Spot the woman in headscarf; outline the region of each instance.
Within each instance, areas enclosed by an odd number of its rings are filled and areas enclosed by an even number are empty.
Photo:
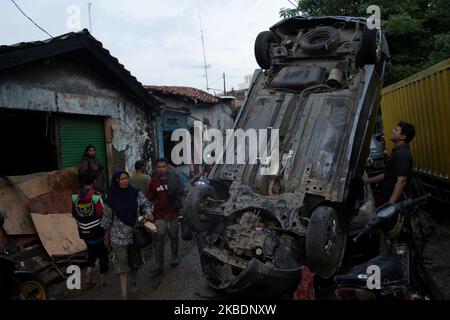
[[[127,274],[130,273],[131,281],[131,293],[137,292],[137,272],[139,268],[144,262],[140,250],[133,245],[133,229],[137,222],[138,215],[145,215],[148,220],[152,221],[153,217],[150,204],[142,192],[129,184],[130,177],[127,171],[119,169],[115,169],[112,179],[110,190],[107,196],[104,211],[104,215],[102,221],[102,225],[105,230],[105,244],[108,248],[111,244],[114,254],[114,263],[115,273],[119,276],[122,298],[127,300]]]
[[[103,167],[100,162],[96,157],[96,148],[92,145],[85,146],[86,147],[80,163],[79,171],[80,177],[82,176],[85,171],[89,169],[95,172],[97,178],[94,187],[95,190],[103,194],[104,190],[104,178]]]

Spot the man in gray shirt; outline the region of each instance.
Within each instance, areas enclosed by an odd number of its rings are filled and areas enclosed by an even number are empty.
[[[149,183],[150,183],[151,178],[149,175],[145,174],[147,166],[147,163],[143,160],[137,160],[135,164],[135,173],[131,175],[130,181],[131,185],[138,189],[145,195],[147,192]]]

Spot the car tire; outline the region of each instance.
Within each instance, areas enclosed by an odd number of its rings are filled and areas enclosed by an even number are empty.
[[[372,64],[377,65],[381,62],[381,30],[377,29],[365,29],[362,33],[360,51],[358,52],[357,63],[360,68],[366,65]]]
[[[254,52],[256,60],[258,64],[262,69],[266,70],[270,69],[272,65],[272,61],[271,44],[273,43],[277,44],[277,39],[275,34],[271,31],[264,31],[259,33],[255,41]]]
[[[325,279],[331,278],[340,266],[344,254],[346,241],[346,233],[335,209],[325,206],[320,206],[313,211],[307,230],[306,239],[306,253],[308,262],[312,272],[317,274],[321,277]]]
[[[217,195],[214,188],[212,186],[205,184],[201,184],[203,185],[198,185],[191,189],[186,199],[186,207],[184,211],[184,215],[185,221],[190,229],[195,232],[203,232],[209,230],[212,226],[212,221],[210,221],[203,216],[199,209],[201,201],[209,197],[217,199]]]
[[[338,45],[340,41],[339,31],[335,27],[325,26],[323,27],[319,27],[312,30],[303,35],[300,40],[300,46],[305,53],[313,54],[322,53],[326,53],[335,49]]]

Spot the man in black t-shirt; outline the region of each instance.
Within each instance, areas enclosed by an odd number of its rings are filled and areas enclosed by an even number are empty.
[[[400,121],[396,127],[392,131],[390,135],[390,140],[394,143],[394,147],[386,165],[385,172],[377,176],[369,178],[364,178],[364,183],[375,183],[383,181],[383,192],[385,197],[384,202],[395,203],[399,201],[403,196],[412,197],[411,184],[413,164],[412,157],[409,147],[409,143],[415,137],[415,128],[413,125],[406,122]]]

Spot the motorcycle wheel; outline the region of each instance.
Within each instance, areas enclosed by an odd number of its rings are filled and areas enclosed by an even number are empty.
[[[34,279],[32,280],[26,280],[20,283],[20,285],[19,285],[22,297],[25,300],[47,300],[48,298],[48,292],[46,287],[42,281],[38,279]]]

